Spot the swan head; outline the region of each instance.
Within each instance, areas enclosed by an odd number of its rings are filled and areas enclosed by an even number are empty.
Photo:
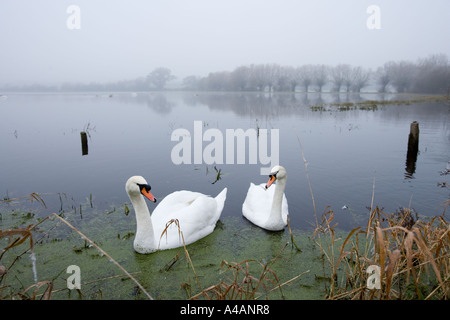
[[[271,169],[271,173],[269,175],[269,180],[264,188],[267,189],[272,185],[275,180],[284,179],[286,178],[286,171],[284,167],[277,165]]]
[[[151,187],[147,182],[142,176],[132,176],[127,180],[126,185],[126,190],[127,192],[130,197],[135,196],[143,195],[151,201],[156,203],[157,199],[150,193]]]

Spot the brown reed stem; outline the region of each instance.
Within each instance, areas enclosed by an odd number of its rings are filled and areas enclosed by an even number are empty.
[[[83,237],[88,242],[95,247],[112,262],[124,272],[142,291],[150,300],[153,300],[152,296],[150,295],[140,283],[117,262],[108,254],[96,244],[72,225],[64,219],[55,213],[51,213],[68,226],[73,230]]]

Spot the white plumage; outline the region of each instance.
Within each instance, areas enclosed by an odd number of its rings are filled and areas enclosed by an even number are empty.
[[[242,206],[242,210],[243,216],[256,225],[266,230],[275,231],[283,230],[287,224],[288,208],[287,200],[284,192],[286,184],[286,170],[281,166],[275,166],[271,171],[269,182],[266,185],[262,184],[256,185],[251,182],[244,202]],[[275,187],[269,188],[276,179],[277,182]]]
[[[177,191],[166,196],[156,208],[151,216],[144,199],[143,195],[155,202],[155,200],[149,191],[149,187],[145,179],[139,176],[133,176],[126,182],[126,190],[136,213],[137,229],[134,244],[135,251],[142,253],[151,253],[156,251],[174,248],[183,246],[183,241],[177,225],[173,223],[166,229],[167,224],[172,220],[177,220],[186,245],[190,244],[212,233],[223,209],[226,197],[227,189],[225,188],[214,198],[197,192],[185,191]]]

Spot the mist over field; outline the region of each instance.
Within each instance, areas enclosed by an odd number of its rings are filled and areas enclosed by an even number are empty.
[[[19,0],[0,3],[0,32],[2,40],[0,54],[0,88],[7,91],[34,89],[39,90],[157,90],[168,87],[201,90],[288,90],[296,89],[321,91],[320,67],[329,90],[358,91],[369,84],[376,90],[441,92],[446,90],[447,84],[433,75],[447,79],[450,44],[450,3],[445,0],[437,0],[432,3],[421,1],[277,1],[135,1],[131,2],[119,1],[31,1]],[[428,76],[441,83],[431,89],[411,80],[414,72],[421,74],[431,66],[441,69]],[[403,83],[402,79],[393,80],[399,73],[409,76],[409,83]],[[381,78],[389,72],[391,81],[388,89]]]

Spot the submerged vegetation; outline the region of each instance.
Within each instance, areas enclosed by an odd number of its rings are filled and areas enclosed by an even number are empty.
[[[76,215],[68,213],[53,214],[41,219],[29,213],[5,214],[3,209],[0,224],[14,228],[0,230],[0,299],[227,299],[448,299],[450,282],[450,227],[445,215],[448,201],[441,216],[428,219],[421,219],[412,209],[402,208],[389,215],[377,207],[371,210],[366,224],[347,233],[337,228],[334,212],[329,208],[321,215],[313,232],[270,233],[232,219],[219,224],[212,235],[188,247],[163,251],[150,255],[139,255],[132,251],[129,227],[120,223],[121,210],[98,215],[86,223]],[[78,264],[82,271],[80,288],[68,289],[71,277],[66,267]],[[37,193],[27,197],[45,206],[44,201]],[[301,250],[288,244],[294,240],[300,244]],[[0,202],[4,204],[18,199],[8,199]],[[93,241],[85,233],[94,236]],[[233,244],[228,240],[233,236]]]
[[[435,95],[430,96],[424,95],[405,95],[403,99],[398,99],[402,96],[394,100],[368,100],[356,102],[337,102],[326,104],[325,103],[316,105],[313,105],[309,108],[313,111],[342,111],[359,110],[374,111],[378,110],[380,106],[393,105],[410,105],[414,103],[433,102],[450,102],[450,96],[444,95]]]
[[[247,226],[243,229],[231,230],[232,236],[238,240],[230,248],[229,243],[230,236],[225,225],[219,222],[215,233],[205,239],[183,248],[162,251],[151,255],[141,255],[134,252],[131,244],[134,237],[129,237],[129,227],[124,227],[119,220],[123,220],[120,212],[100,214],[94,210],[90,213],[95,217],[85,224],[79,215],[69,212],[57,214],[53,213],[42,219],[20,212],[3,214],[2,226],[12,225],[16,229],[0,230],[0,247],[2,251],[0,258],[0,299],[200,299],[207,299],[302,298],[292,294],[292,290],[282,291],[282,287],[301,277],[301,273],[291,280],[284,281],[285,270],[275,270],[274,265],[293,264],[292,258],[299,258],[283,249],[288,247],[285,234],[277,234],[273,237],[268,234],[261,234],[259,228]],[[81,267],[81,288],[69,289],[70,274],[66,270],[72,264]],[[29,226],[23,228],[17,228],[16,219]],[[230,220],[229,225],[237,225],[236,221]],[[240,263],[232,262],[232,259],[239,259]],[[254,259],[244,259],[252,254]],[[22,220],[24,216],[28,217],[27,221]],[[85,235],[90,234],[92,239]]]

